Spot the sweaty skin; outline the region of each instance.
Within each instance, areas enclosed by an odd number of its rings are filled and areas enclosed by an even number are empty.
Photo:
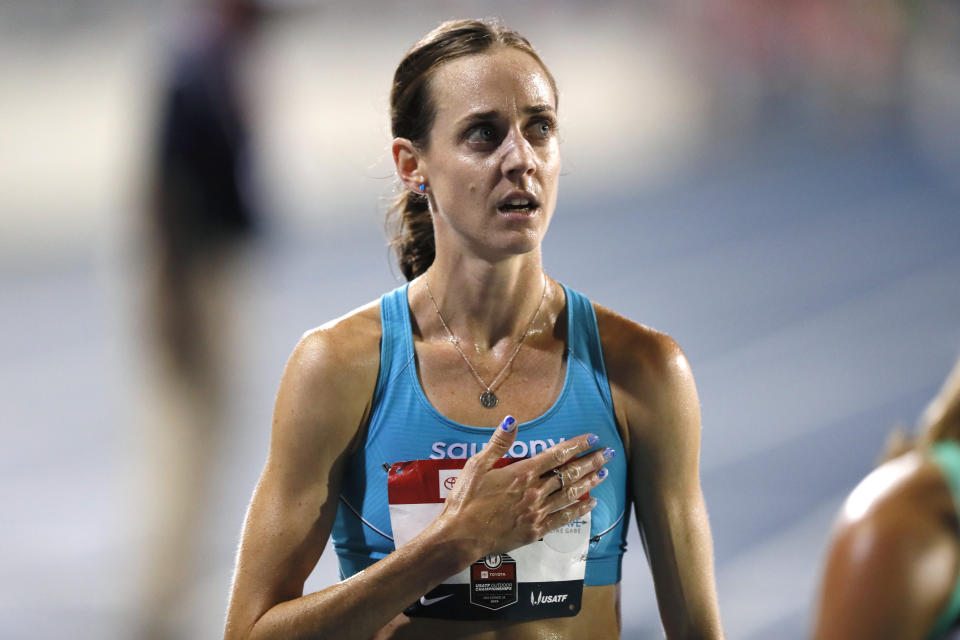
[[[960,572],[960,541],[956,511],[950,491],[939,469],[919,452],[909,452],[878,467],[851,493],[837,522],[828,551],[814,627],[813,640],[922,640],[928,637],[936,619],[946,606]]]
[[[389,569],[381,561],[359,576],[309,596],[302,595],[302,586],[325,545],[332,524],[343,461],[357,444],[360,430],[342,427],[351,419],[361,421],[367,417],[378,364],[379,308],[371,305],[304,338],[290,359],[278,399],[270,456],[250,508],[242,542],[227,637],[298,637],[317,637],[313,629],[339,629],[339,638],[366,637],[376,630],[358,622],[374,620],[369,607],[384,611],[392,601],[397,611],[482,554],[477,551],[457,554],[462,547],[478,549],[467,534],[454,535],[445,524],[391,556]],[[669,638],[722,637],[713,588],[710,541],[698,482],[683,481],[685,465],[696,465],[699,435],[696,395],[685,359],[671,339],[596,307],[618,420],[627,427],[622,432],[634,472],[635,509],[647,539],[662,618]],[[527,640],[537,638],[619,638],[619,585],[585,587],[581,613],[576,617],[518,623],[467,623],[391,616],[381,621],[377,638],[443,637]],[[549,399],[532,394],[528,402],[510,401],[520,422],[534,418]],[[394,574],[405,589],[387,588]],[[599,460],[577,474],[588,475],[600,466]],[[439,569],[433,573],[422,570],[433,562]],[[684,539],[699,539],[698,545],[683,544]],[[659,491],[648,490],[649,483],[660,487]]]
[[[494,427],[489,444],[468,461],[439,517],[418,537],[351,579],[305,596],[302,587],[324,548],[335,516],[345,461],[363,441],[379,367],[380,315],[376,301],[304,336],[290,358],[278,393],[268,459],[247,514],[226,626],[226,638],[461,638],[492,640],[559,638],[607,640],[620,637],[619,585],[585,587],[581,611],[576,617],[517,623],[410,620],[398,613],[416,599],[484,554],[515,549],[576,518],[593,506],[575,498],[601,482],[602,451],[578,459],[588,448],[589,423],[580,434],[527,460],[492,470],[517,435]],[[410,191],[426,193],[434,223],[436,259],[424,275],[411,282],[408,293],[418,374],[428,399],[444,416],[467,425],[492,426],[491,411],[478,403],[477,384],[440,323],[423,281],[428,278],[439,309],[479,371],[499,371],[535,311],[543,286],[541,243],[555,208],[560,162],[555,95],[540,65],[528,54],[506,46],[441,64],[428,82],[437,113],[426,144],[397,138],[391,147],[399,178]],[[723,638],[715,593],[710,532],[699,484],[700,411],[688,362],[672,339],[596,306],[598,324],[616,415],[629,464],[637,520],[647,545],[662,620],[669,638]],[[542,306],[498,396],[497,411],[527,423],[553,404],[562,386],[567,338],[562,318],[566,302],[562,288],[548,277]],[[562,470],[565,492],[550,470]]]

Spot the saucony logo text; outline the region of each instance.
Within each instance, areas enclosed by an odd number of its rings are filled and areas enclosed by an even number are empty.
[[[487,443],[471,443],[459,442],[449,443],[441,441],[437,441],[432,444],[430,459],[465,459],[476,454]],[[545,440],[515,441],[505,457],[522,458],[534,455],[566,439],[561,437],[556,441],[550,437]]]

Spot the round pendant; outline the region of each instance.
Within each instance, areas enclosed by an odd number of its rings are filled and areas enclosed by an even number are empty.
[[[480,400],[481,404],[486,408],[490,409],[495,407],[498,403],[498,399],[496,395],[491,391],[486,391],[480,395]]]

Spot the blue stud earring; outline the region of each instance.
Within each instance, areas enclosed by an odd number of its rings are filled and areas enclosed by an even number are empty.
[[[425,183],[421,183],[420,182],[419,187],[420,192],[425,192],[426,188],[426,187]]]

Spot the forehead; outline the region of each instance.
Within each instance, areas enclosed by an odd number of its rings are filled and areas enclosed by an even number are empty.
[[[435,105],[437,120],[458,119],[471,113],[494,111],[504,113],[522,110],[533,105],[556,105],[554,92],[547,74],[538,62],[529,54],[511,47],[499,47],[487,52],[461,57],[444,64],[435,71],[430,81],[431,97]]]

